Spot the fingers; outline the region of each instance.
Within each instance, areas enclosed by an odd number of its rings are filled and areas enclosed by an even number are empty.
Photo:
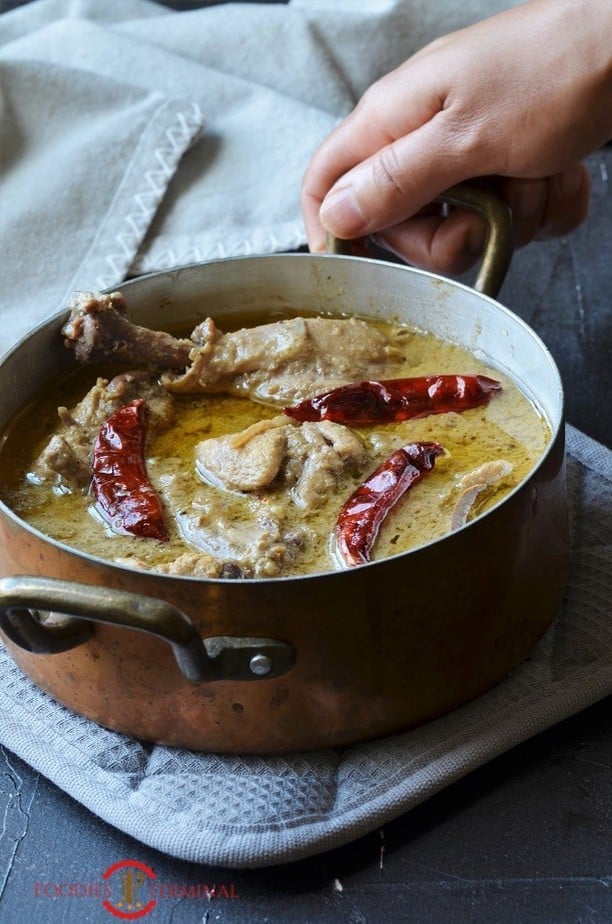
[[[465,160],[456,149],[453,153],[449,137],[451,120],[446,113],[439,113],[432,119],[408,134],[386,145],[345,173],[323,198],[318,214],[308,226],[316,246],[320,243],[322,234],[317,228],[318,223],[337,237],[347,239],[368,235],[399,223],[431,201],[443,190],[467,177]],[[310,207],[319,203],[315,193]],[[311,191],[307,184],[305,190],[307,196]]]
[[[366,159],[380,146],[388,144],[388,137],[382,138],[380,132],[374,133],[361,116],[361,110],[359,105],[328,137],[315,153],[304,176],[302,184],[302,207],[308,240],[311,251],[320,251],[324,249],[326,231],[320,221],[319,212],[323,199],[339,178],[358,163]]]
[[[484,221],[476,214],[458,211],[446,218],[437,215],[419,215],[383,232],[374,235],[374,241],[380,246],[389,250],[411,264],[423,269],[448,275],[460,274],[465,271],[481,256],[486,240],[486,227]]]
[[[542,221],[539,229],[536,233],[535,237],[540,240],[569,233],[579,226],[586,218],[588,214],[590,194],[590,179],[587,169],[584,164],[579,164],[549,179],[547,201]]]
[[[310,249],[323,250],[325,229],[339,238],[351,239],[384,232],[393,243],[435,258],[438,250],[453,252],[452,262],[459,258],[459,239],[472,239],[462,222],[449,225],[441,235],[428,222],[397,229],[450,185],[475,177],[510,176],[503,189],[516,215],[518,245],[537,237],[568,232],[585,217],[588,200],[588,184],[584,171],[570,166],[598,147],[610,135],[609,31],[570,0],[531,0],[448,35],[422,49],[372,87],[311,160],[303,182],[303,209]],[[600,13],[605,9],[608,24],[609,0],[592,0]]]
[[[370,87],[351,114],[344,119],[316,151],[305,173],[302,185],[302,207],[310,250],[323,250],[326,229],[345,239],[354,238],[407,216],[419,206],[412,207],[407,198],[410,194],[410,179],[401,176],[410,164],[413,150],[418,150],[419,142],[413,140],[408,144],[406,139],[432,119],[442,106],[442,96],[434,80],[424,81],[418,72],[414,74],[409,61]],[[326,227],[321,222],[320,210],[324,199],[328,213],[335,212]],[[367,191],[372,183],[375,190]],[[413,184],[419,183],[415,174]],[[412,92],[406,94],[407,85]],[[420,196],[421,203],[428,200]]]
[[[506,179],[500,189],[500,195],[509,205],[513,213],[516,245],[520,247],[534,239],[540,240],[569,233],[579,226],[587,216],[590,191],[590,182],[588,172],[584,164],[577,164],[551,177],[537,180]]]
[[[539,180],[502,179],[497,192],[511,207],[513,214],[516,246],[520,247],[535,239],[540,240],[569,233],[580,225],[587,215],[590,189],[589,177],[585,165],[578,164],[555,176]],[[450,275],[464,272],[481,256],[486,237],[486,229],[482,220],[475,214],[458,211],[446,218],[436,215],[418,215],[373,236],[375,242],[410,263],[425,269]]]

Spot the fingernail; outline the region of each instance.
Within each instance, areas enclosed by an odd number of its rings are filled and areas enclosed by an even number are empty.
[[[584,181],[584,169],[581,165],[577,165],[561,173],[559,180],[561,191],[566,198],[572,198],[580,192]]]
[[[345,186],[329,193],[322,203],[319,214],[320,221],[328,231],[339,236],[354,237],[358,236],[364,232],[367,222],[357,203],[352,186]]]
[[[544,207],[546,191],[544,182],[537,180],[532,182],[525,182],[517,192],[516,198],[513,204],[513,208],[515,215],[518,219],[524,220],[532,218],[542,211]]]
[[[324,235],[315,237],[313,235],[308,242],[309,250],[312,253],[321,253],[325,252],[326,248],[326,240]]]

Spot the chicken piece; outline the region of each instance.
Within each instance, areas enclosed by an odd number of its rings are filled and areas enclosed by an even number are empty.
[[[273,419],[257,422],[239,433],[205,440],[196,446],[196,469],[202,478],[214,485],[229,490],[245,492],[256,492],[268,487],[276,478],[286,454],[287,444],[287,432],[291,427],[285,416],[279,416]]]
[[[171,563],[161,565],[156,568],[159,572],[173,575],[229,579],[242,579],[248,576],[243,571],[236,563],[220,561],[204,553],[185,552]]]
[[[203,488],[194,494],[192,477],[185,473],[162,476],[159,489],[166,508],[173,511],[179,531],[184,539],[197,549],[222,563],[225,576],[233,576],[239,571],[242,577],[274,577],[281,574],[286,564],[294,560],[310,535],[307,527],[290,529],[285,526],[285,510],[283,504],[268,503],[253,495],[245,495],[229,504],[226,495]]]
[[[55,434],[37,458],[27,477],[30,483],[39,485],[51,480],[60,492],[68,492],[87,489],[92,477],[91,458],[92,442],[87,431],[77,425],[69,424],[69,429],[64,433]],[[62,420],[62,412],[66,412],[66,408],[59,408],[58,412]]]
[[[146,372],[138,371],[123,373],[110,380],[100,378],[78,405],[70,411],[64,407],[58,407],[58,415],[62,424],[62,430],[54,435],[38,457],[29,476],[35,484],[51,480],[62,490],[82,490],[88,488],[91,478],[91,454],[94,441],[101,425],[117,409],[137,397],[145,398],[149,412],[149,432],[162,429],[170,423],[173,411],[173,400],[152,375]]]
[[[391,374],[391,369],[402,357],[401,351],[378,329],[369,323],[355,318],[340,319],[309,317],[290,319],[223,334],[209,318],[194,330],[192,338],[196,344],[190,355],[191,364],[184,374],[168,373],[163,377],[163,383],[168,390],[179,393],[204,392],[224,392],[262,402],[281,406],[299,401],[348,382]]]
[[[196,469],[204,480],[231,491],[259,492],[273,485],[289,487],[294,503],[303,508],[313,508],[319,505],[330,492],[337,489],[339,477],[350,467],[361,467],[369,458],[360,439],[345,426],[327,421],[297,425],[281,415],[270,420],[259,422],[238,433],[203,441],[196,446]]]
[[[217,559],[225,562],[232,561],[244,577],[275,577],[280,575],[286,563],[294,560],[303,544],[303,530],[284,531],[283,522],[272,516],[259,515],[244,521],[235,521],[230,518],[226,507],[221,503],[212,501],[191,512],[178,512],[177,521],[181,533],[188,542]]]
[[[183,369],[189,365],[189,354],[193,344],[188,340],[178,339],[165,332],[152,330],[135,325],[129,320],[126,300],[119,291],[107,295],[89,292],[76,292],[69,301],[70,315],[62,330],[66,346],[72,348],[78,361],[84,363],[109,360],[152,369]]]
[[[369,457],[362,442],[348,427],[328,421],[303,424],[288,431],[288,444],[284,475],[285,480],[290,484],[295,481],[291,497],[300,508],[310,509],[320,506],[331,493],[337,490],[341,476],[349,469],[361,468],[368,462]]]
[[[117,557],[113,559],[115,563],[125,567],[148,571],[153,570],[163,574],[199,577],[214,579],[220,578],[227,579],[240,579],[245,577],[241,569],[234,562],[222,562],[203,552],[185,552],[173,561],[152,565],[136,557]]]
[[[195,328],[190,340],[175,338],[166,333],[137,326],[128,321],[126,302],[120,292],[109,294],[77,293],[72,297],[70,317],[62,329],[66,345],[72,348],[79,362],[112,360],[166,371],[162,382],[169,391],[179,393],[224,392],[280,406],[302,401],[319,393],[360,379],[392,377],[394,367],[404,356],[405,343],[400,336],[391,339],[369,322],[353,318],[340,319],[315,317],[295,318],[225,333],[209,317]]]

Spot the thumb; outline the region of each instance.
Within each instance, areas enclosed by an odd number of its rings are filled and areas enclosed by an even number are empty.
[[[467,137],[458,150],[457,134],[447,130],[445,114],[442,110],[420,127],[385,146],[340,177],[324,198],[319,211],[319,220],[326,229],[337,237],[348,239],[368,235],[392,226],[413,215],[451,185],[485,172],[474,155],[475,147]]]

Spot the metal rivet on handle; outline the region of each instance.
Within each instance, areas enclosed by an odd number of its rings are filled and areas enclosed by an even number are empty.
[[[261,676],[269,673],[272,668],[272,660],[266,655],[260,653],[254,655],[250,660],[249,665],[251,672],[256,675]]]

